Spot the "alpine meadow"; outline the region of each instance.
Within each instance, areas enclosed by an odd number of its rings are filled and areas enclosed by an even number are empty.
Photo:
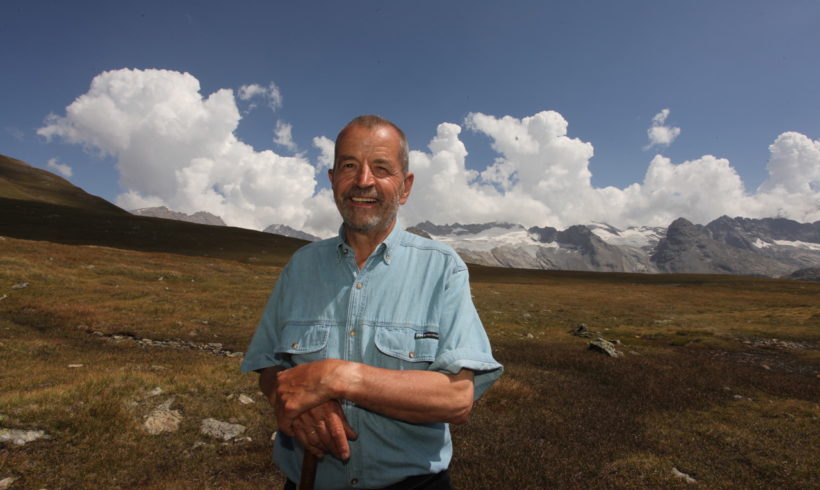
[[[305,241],[241,228],[202,225],[129,214],[52,174],[8,157],[0,159],[0,488],[279,488],[284,478],[271,462],[271,437],[276,428],[272,410],[257,388],[257,376],[240,374],[239,365],[269,293],[287,260]],[[468,422],[454,428],[453,485],[458,488],[686,488],[695,483],[707,488],[818,488],[820,480],[820,282],[729,275],[608,273],[515,269],[470,265],[472,294],[505,375],[476,405]],[[590,347],[603,344],[612,356]]]

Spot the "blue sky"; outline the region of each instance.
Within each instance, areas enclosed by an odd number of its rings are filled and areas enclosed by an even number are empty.
[[[237,225],[261,228],[275,221],[325,234],[334,227],[318,136],[332,139],[344,123],[360,113],[379,113],[405,128],[421,178],[406,212],[409,222],[428,217],[437,222],[511,220],[529,224],[564,226],[584,221],[607,221],[618,225],[663,224],[680,214],[700,223],[723,214],[757,217],[780,215],[803,221],[820,220],[820,62],[820,3],[813,1],[611,1],[221,2],[73,2],[4,0],[0,5],[0,60],[5,71],[0,80],[0,153],[64,174],[77,186],[124,206],[163,204],[189,213],[204,208]],[[186,125],[191,134],[149,133],[141,124],[150,108],[193,115],[208,98],[222,90],[232,91],[208,119],[208,130]],[[82,116],[67,110],[104,73],[95,96],[119,105],[114,87],[132,84],[147,103],[123,105],[123,124],[97,116],[103,101]],[[241,147],[217,154],[184,145],[186,141],[227,141],[233,136]],[[187,72],[199,86],[155,95],[163,80],[175,88]],[[269,191],[279,196],[268,202],[259,177],[269,171],[276,176]],[[129,136],[99,143],[114,127]],[[451,164],[449,185],[439,170]],[[653,145],[647,133],[654,124],[658,138]],[[514,146],[530,136],[534,142],[528,148]],[[125,141],[140,141],[141,149],[123,146]],[[276,127],[286,131],[274,142]],[[428,146],[438,137],[438,152]],[[240,118],[229,116],[232,103]]]

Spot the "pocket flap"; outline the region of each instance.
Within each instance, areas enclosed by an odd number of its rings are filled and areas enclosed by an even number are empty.
[[[406,327],[378,327],[375,338],[376,346],[383,354],[409,362],[434,362],[438,347],[438,331],[420,331]]]
[[[302,354],[316,352],[322,349],[327,345],[330,329],[329,325],[313,325],[291,324],[285,326],[280,337],[281,341],[278,352],[292,354]]]

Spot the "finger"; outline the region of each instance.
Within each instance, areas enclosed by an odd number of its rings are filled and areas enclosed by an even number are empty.
[[[295,437],[295,432],[292,421],[284,416],[283,410],[281,406],[281,403],[278,399],[274,409],[274,413],[277,423],[278,429],[288,436]]]
[[[338,402],[334,402],[332,406],[331,414],[339,420],[341,421],[342,427],[344,431],[344,435],[347,440],[357,440],[357,434],[348,423],[340,404]]]
[[[334,442],[323,419],[326,415],[326,411],[319,407],[307,412],[299,417],[299,421],[304,425],[312,444],[320,448],[324,451],[334,453]]]
[[[327,451],[331,452],[335,456],[340,457],[336,450],[336,444],[329,429],[327,425],[324,421],[319,421],[314,427],[322,447]]]
[[[322,458],[324,456],[324,452],[321,447],[317,446],[318,439],[316,431],[305,427],[301,425],[297,425],[297,427],[294,431],[297,438],[304,448],[305,450],[310,452],[318,458]]]

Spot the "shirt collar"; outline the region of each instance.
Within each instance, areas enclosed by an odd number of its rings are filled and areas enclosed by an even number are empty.
[[[394,227],[384,241],[377,246],[373,254],[375,256],[381,255],[382,260],[388,265],[390,264],[396,251],[401,241],[401,236],[404,231],[398,218],[397,218]],[[338,261],[348,256],[354,253],[353,249],[345,243],[344,236],[344,224],[341,224],[336,238],[337,254]]]

